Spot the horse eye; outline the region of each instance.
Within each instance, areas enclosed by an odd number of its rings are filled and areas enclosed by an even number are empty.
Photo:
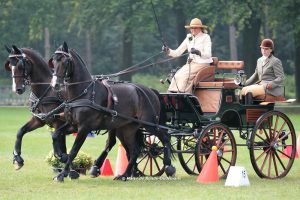
[[[16,66],[18,62],[18,60],[14,59],[10,59],[10,62],[12,66]]]

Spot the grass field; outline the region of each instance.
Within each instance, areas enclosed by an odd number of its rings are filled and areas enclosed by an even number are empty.
[[[113,177],[100,177],[93,179],[88,176],[81,176],[79,180],[72,180],[65,178],[65,183],[56,183],[52,181],[54,175],[50,167],[46,164],[45,159],[52,147],[52,143],[49,131],[44,127],[24,136],[22,150],[22,155],[25,161],[24,167],[20,171],[15,171],[12,164],[12,154],[17,130],[30,118],[30,114],[27,108],[0,108],[0,200],[7,199],[72,199],[177,199],[264,199],[298,199],[300,192],[300,160],[296,159],[292,168],[287,177],[277,180],[269,180],[261,179],[257,176],[252,168],[248,151],[245,147],[238,147],[237,165],[246,167],[251,186],[247,187],[243,187],[233,188],[224,186],[225,179],[213,184],[200,184],[196,182],[196,177],[187,175],[180,165],[178,160],[173,161],[177,169],[177,174],[175,179],[171,180],[133,180],[125,182],[113,181]],[[102,150],[106,139],[106,135],[93,138],[88,138],[82,148],[82,150],[96,158]],[[291,118],[298,136],[300,131],[300,116],[292,115],[287,115]],[[117,144],[108,156],[114,169],[117,148]],[[74,140],[74,136],[67,136],[69,149]],[[242,143],[237,136],[235,138]]]

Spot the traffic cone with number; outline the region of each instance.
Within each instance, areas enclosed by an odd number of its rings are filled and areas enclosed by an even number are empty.
[[[217,149],[216,145],[215,147],[214,145],[210,154],[209,157],[203,167],[196,181],[202,183],[210,183],[219,181],[218,170],[217,150]]]
[[[105,159],[105,160],[101,168],[100,167],[101,176],[112,176],[114,175],[109,159]]]
[[[123,144],[119,144],[118,153],[116,162],[115,171],[115,176],[121,175],[124,174],[125,171],[128,165],[128,160],[126,154],[126,152],[123,146],[121,145]]]

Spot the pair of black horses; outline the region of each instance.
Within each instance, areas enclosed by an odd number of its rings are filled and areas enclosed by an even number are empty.
[[[109,84],[102,80],[94,79],[88,71],[84,62],[76,51],[69,48],[65,41],[55,52],[52,58],[47,63],[39,53],[32,49],[28,48],[19,48],[13,45],[12,48],[6,47],[9,55],[5,65],[6,70],[11,71],[12,77],[12,90],[18,94],[24,93],[27,84],[31,86],[31,93],[29,98],[32,117],[25,125],[21,127],[17,134],[14,151],[13,153],[15,168],[19,169],[24,165],[24,161],[21,156],[21,150],[22,138],[27,133],[47,124],[56,129],[52,135],[54,153],[62,162],[66,163],[63,171],[53,179],[62,182],[68,175],[72,178],[77,178],[78,174],[71,170],[72,162],[85,140],[89,132],[97,130],[108,130],[108,137],[105,148],[95,162],[90,172],[92,177],[96,177],[100,175],[100,169],[108,153],[115,144],[117,137],[125,148],[129,162],[128,166],[125,172],[115,177],[116,180],[127,180],[137,168],[136,163],[138,157],[144,144],[142,130],[146,130],[159,138],[162,142],[164,146],[164,160],[165,171],[168,176],[173,176],[175,173],[175,169],[171,164],[171,152],[170,135],[166,129],[160,128],[160,104],[158,92],[142,85],[130,83],[117,83]],[[70,152],[67,155],[66,144],[66,135],[75,131],[78,133]],[[111,100],[113,96],[118,98],[114,100]]]

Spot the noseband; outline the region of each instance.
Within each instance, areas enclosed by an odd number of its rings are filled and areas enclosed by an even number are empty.
[[[23,78],[24,85],[30,85],[30,82],[27,68],[26,67],[26,62],[29,62],[24,53],[20,54],[13,54],[9,55],[9,58],[14,58],[18,61],[17,62],[15,66],[17,66],[20,61],[21,63],[22,71],[22,75],[13,75],[10,77],[15,78],[19,78],[19,77]]]

